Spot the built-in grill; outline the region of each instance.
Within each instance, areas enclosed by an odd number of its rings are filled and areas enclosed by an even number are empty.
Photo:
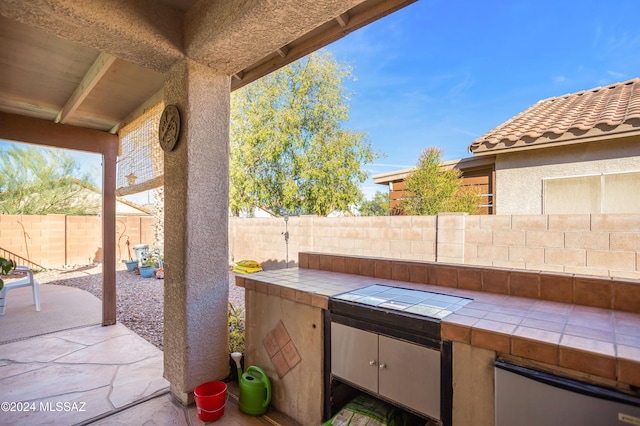
[[[332,373],[327,377],[325,415],[329,416],[344,403],[344,386],[363,391],[444,425],[451,425],[452,407],[452,342],[442,341],[440,332],[442,319],[469,303],[470,299],[433,292],[376,284],[333,296],[329,300],[329,312],[326,325],[326,370]]]

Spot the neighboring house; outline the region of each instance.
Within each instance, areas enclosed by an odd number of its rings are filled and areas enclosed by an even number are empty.
[[[541,101],[486,134],[472,143],[468,149],[477,157],[488,155],[495,156],[496,184],[496,214],[640,213],[640,99],[640,78],[627,81]]]
[[[116,216],[153,216],[153,214],[147,206],[141,206],[116,195]],[[79,195],[79,196],[96,199],[99,203],[103,195],[101,189],[96,187],[95,186],[75,178],[73,178],[76,184],[81,186],[83,188]],[[97,215],[100,212],[96,212]]]
[[[480,214],[494,214],[493,201],[493,195],[495,191],[495,183],[494,164],[492,155],[481,158],[467,158],[444,162],[440,165],[445,169],[460,169],[463,186],[478,186],[482,195],[479,201],[480,210]],[[405,179],[410,175],[414,168],[397,171],[372,176],[375,184],[389,185],[390,214],[395,215],[402,214],[399,208],[402,199],[407,196],[405,185]]]
[[[483,159],[494,167],[493,196],[493,213],[502,215],[521,214],[640,213],[640,81],[640,77],[628,81],[543,100],[477,139],[468,146],[474,157],[457,161],[464,177],[464,165]],[[397,181],[389,181],[391,192],[402,178]],[[374,176],[375,183],[386,183],[380,177],[385,175]]]
[[[73,194],[73,198],[85,202],[89,200],[87,213],[91,215],[98,215],[100,212],[100,207],[102,200],[102,193],[101,189],[87,182],[72,176],[60,178],[60,180],[70,179],[73,183],[67,190],[69,194]],[[152,216],[152,212],[148,208],[129,201],[121,197],[116,196],[116,216]]]

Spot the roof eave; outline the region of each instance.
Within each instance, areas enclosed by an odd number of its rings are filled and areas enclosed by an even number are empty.
[[[533,140],[520,139],[514,142],[508,141],[502,141],[491,147],[487,147],[485,143],[479,145],[473,152],[474,156],[498,155],[507,152],[512,152],[545,148],[575,144],[597,142],[636,137],[640,137],[640,123],[634,124],[625,123],[618,126],[612,130],[604,130],[599,127],[594,128],[582,133],[574,132],[569,132],[559,135],[547,134]]]

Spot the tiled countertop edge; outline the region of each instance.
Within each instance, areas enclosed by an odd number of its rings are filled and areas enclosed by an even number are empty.
[[[271,295],[299,303],[313,306],[326,310],[328,309],[328,296],[297,289],[294,288],[273,283],[259,281],[243,277],[236,276],[236,285],[244,288],[247,290],[254,290],[260,293]]]
[[[625,385],[640,386],[640,314],[556,302],[414,283],[302,268],[292,268],[236,277],[236,286],[327,310],[329,296],[376,283],[380,283],[473,298],[473,302],[442,320],[442,338],[495,351],[499,354],[513,355],[553,366],[562,367],[616,381]]]

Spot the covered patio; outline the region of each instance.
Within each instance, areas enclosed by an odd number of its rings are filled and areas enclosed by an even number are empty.
[[[130,425],[151,422],[155,424],[192,425],[204,424],[198,418],[195,406],[186,407],[170,395],[168,382],[162,377],[163,352],[120,323],[110,327],[100,326],[100,300],[86,291],[57,284],[46,284],[41,287],[45,303],[41,312],[35,312],[30,288],[22,288],[12,291],[7,315],[0,317],[0,326],[3,332],[0,338],[0,387],[2,395],[0,418],[3,424],[27,424],[35,425],[58,424],[117,424]],[[252,426],[269,424],[292,425],[296,424],[278,412],[270,410],[262,417],[251,417],[241,412],[237,406],[238,392],[237,383],[229,383],[229,396],[224,415],[216,424]]]
[[[103,239],[103,295],[100,324],[112,328],[94,328],[87,338],[94,332],[108,340],[118,331],[115,303],[116,288],[115,197],[119,129],[159,102],[178,110],[179,133],[174,143],[164,143],[164,175],[155,184],[165,186],[165,318],[163,374],[173,398],[185,406],[193,402],[193,389],[201,383],[225,377],[228,371],[227,334],[228,263],[228,185],[230,92],[408,4],[415,0],[281,0],[269,2],[170,0],[125,1],[9,0],[0,3],[0,139],[98,153],[103,157]],[[8,351],[18,342],[2,345],[2,351]],[[38,345],[29,339],[21,345]],[[19,363],[20,352],[12,356]]]

